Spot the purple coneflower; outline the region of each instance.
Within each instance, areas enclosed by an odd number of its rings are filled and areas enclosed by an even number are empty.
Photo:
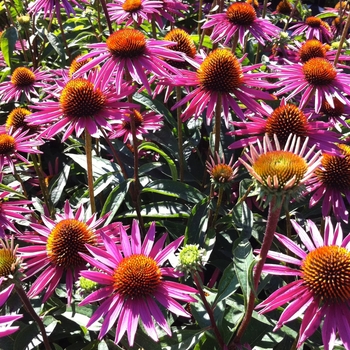
[[[154,131],[158,130],[162,127],[163,123],[163,116],[152,111],[144,112],[140,113],[139,111],[135,110],[133,112],[135,121],[136,137],[139,139],[143,139],[142,135]],[[123,137],[123,142],[132,141],[132,136],[130,120],[130,114],[124,114],[124,116],[113,125],[113,132],[110,133],[109,138],[116,138]]]
[[[88,252],[84,244],[97,245],[101,243],[100,233],[103,231],[112,236],[113,240],[116,241],[115,235],[119,234],[119,223],[117,230],[115,223],[99,229],[95,229],[105,221],[106,216],[96,220],[96,214],[93,214],[89,219],[85,220],[85,212],[83,206],[79,207],[75,214],[73,212],[68,201],[65,201],[64,214],[57,214],[55,221],[44,215],[40,216],[44,224],[31,223],[30,226],[36,232],[29,232],[17,237],[21,240],[34,245],[23,247],[18,250],[26,264],[26,278],[30,278],[41,271],[43,272],[38,276],[28,292],[30,298],[37,296],[46,288],[43,302],[47,301],[54,291],[63,276],[65,276],[68,304],[71,304],[73,283],[79,278],[78,274],[86,265],[86,261],[79,256],[79,252]]]
[[[299,108],[304,108],[313,97],[316,114],[320,111],[323,101],[327,101],[334,108],[334,98],[339,100],[344,104],[350,105],[350,101],[344,94],[350,94],[349,78],[348,74],[342,73],[342,70],[335,68],[333,64],[325,58],[316,57],[310,59],[303,64],[293,64],[275,67],[276,75],[280,80],[279,86],[284,86],[275,95],[281,95],[290,92],[290,94],[284,99],[288,100],[302,92]]]
[[[25,220],[25,217],[21,214],[28,214],[33,212],[26,206],[32,204],[32,201],[23,199],[13,200],[13,193],[6,191],[0,191],[0,238],[5,237],[5,229],[20,234],[22,233],[14,226],[13,221],[17,222],[20,221]],[[11,187],[15,192],[20,186],[16,187]],[[2,180],[2,176],[0,176],[1,182]]]
[[[228,126],[229,110],[230,106],[240,119],[245,119],[243,112],[234,97],[238,99],[248,108],[252,110],[262,111],[264,109],[253,99],[264,99],[273,100],[274,98],[269,93],[251,88],[251,87],[264,88],[271,88],[274,86],[261,79],[266,77],[266,73],[260,73],[244,74],[258,66],[252,66],[242,67],[241,62],[230,51],[223,49],[216,49],[207,56],[196,72],[188,71],[181,71],[182,76],[175,77],[169,84],[183,86],[196,86],[192,91],[172,108],[176,108],[190,101],[189,104],[182,114],[182,119],[185,121],[191,117],[198,118],[205,110],[208,125],[211,122],[219,97],[221,98],[226,126]]]
[[[82,9],[84,7],[79,3],[89,4],[89,0],[78,0],[80,1],[72,0],[36,0],[28,5],[28,12],[31,14],[37,15],[40,11],[44,11],[43,12],[44,17],[52,17],[55,13],[60,19],[61,7],[65,10],[67,15],[70,16],[71,14],[75,15],[75,11],[73,7],[74,6]]]
[[[225,13],[223,13],[208,15],[209,20],[201,27],[204,29],[214,27],[211,36],[212,41],[215,43],[225,38],[226,38],[222,44],[227,45],[236,34],[239,42],[243,47],[247,36],[250,33],[260,44],[265,45],[265,40],[270,41],[279,34],[280,29],[265,19],[257,17],[254,7],[245,2],[236,2],[229,6]]]
[[[170,50],[167,46],[176,43],[151,39],[147,39],[143,33],[135,29],[127,28],[118,30],[110,35],[105,43],[90,44],[88,47],[93,49],[91,52],[81,57],[78,61],[93,58],[75,73],[75,76],[80,75],[94,67],[104,62],[98,76],[98,80],[101,81],[100,88],[103,90],[110,82],[113,77],[118,94],[122,89],[122,82],[126,71],[130,75],[133,80],[146,88],[149,94],[151,94],[151,89],[148,80],[148,74],[151,73],[161,77],[169,77],[169,72],[178,73],[177,69],[166,63],[165,59],[183,61],[182,53]]]
[[[134,22],[140,25],[145,21],[151,22],[153,14],[160,12],[157,10],[163,6],[162,1],[158,0],[115,0],[114,2],[107,4],[108,10],[111,20],[116,21],[117,24],[121,24],[124,22],[127,22],[123,24],[126,26],[132,25]]]
[[[18,160],[28,163],[30,162],[18,152],[27,153],[25,154],[43,153],[35,147],[41,146],[44,142],[39,139],[33,139],[33,135],[31,134],[28,135],[29,129],[23,132],[21,128],[14,131],[12,128],[6,131],[5,127],[0,127],[0,172],[5,166],[9,166],[12,173],[15,173],[14,163]]]
[[[311,16],[313,17],[307,17],[304,22],[300,22],[294,25],[289,28],[290,30],[294,30],[291,35],[294,36],[300,35],[304,33],[307,40],[315,38],[322,42],[330,42],[332,38],[332,34],[331,29],[327,22],[325,22],[319,18]]]
[[[0,94],[3,102],[15,101],[16,102],[21,100],[22,96],[26,96],[27,102],[32,100],[32,95],[39,98],[39,94],[36,89],[44,88],[48,87],[48,82],[52,81],[52,77],[50,73],[42,71],[39,69],[33,70],[32,68],[20,67],[14,70],[11,76],[9,81],[2,82],[0,85]]]
[[[318,328],[322,321],[322,337],[324,348],[330,350],[334,347],[337,334],[347,350],[350,345],[350,250],[350,234],[343,239],[343,232],[339,222],[334,229],[329,216],[325,222],[324,238],[312,221],[308,220],[308,225],[312,239],[298,223],[292,220],[292,224],[305,248],[303,249],[293,241],[281,234],[275,233],[277,240],[291,251],[293,256],[271,251],[268,254],[268,258],[280,261],[281,265],[265,264],[263,272],[283,276],[295,276],[295,280],[283,286],[273,293],[265,300],[257,306],[262,314],[275,309],[289,302],[289,304],[283,312],[274,330],[278,329],[288,322],[302,316],[297,345],[298,349]],[[292,267],[286,266],[286,264],[296,266]]]
[[[228,148],[233,149],[249,146],[248,145],[254,143],[258,140],[262,141],[265,134],[268,134],[270,138],[275,134],[283,147],[291,133],[300,138],[302,143],[308,136],[311,145],[316,145],[317,149],[336,153],[337,147],[333,144],[339,141],[339,135],[327,129],[333,124],[329,122],[310,121],[311,113],[305,114],[296,106],[292,104],[287,104],[282,100],[281,105],[274,110],[269,106],[265,105],[266,113],[269,117],[265,118],[259,114],[251,115],[247,115],[247,121],[241,122],[231,122],[236,128],[228,133],[230,135],[243,136],[244,138],[234,142]]]
[[[147,333],[153,340],[157,341],[158,337],[155,326],[154,321],[170,336],[171,330],[157,303],[174,313],[186,317],[191,316],[175,299],[187,302],[192,302],[196,301],[190,294],[197,293],[196,289],[179,283],[167,280],[168,277],[175,278],[182,276],[181,272],[177,272],[171,267],[161,267],[165,262],[172,256],[182,242],[183,236],[162,248],[168,235],[164,235],[155,243],[155,224],[152,223],[142,244],[138,223],[134,219],[130,239],[122,226],[120,230],[121,252],[107,235],[102,235],[104,243],[104,249],[87,245],[87,249],[93,255],[80,254],[92,265],[100,271],[82,271],[81,275],[86,278],[98,283],[103,286],[83,300],[79,305],[85,305],[99,300],[100,305],[88,322],[87,328],[104,316],[104,319],[98,338],[102,339],[112,327],[116,324],[115,343],[119,343],[123,335],[127,331],[129,345],[133,346],[138,323],[140,319]]]
[[[314,185],[310,188],[310,192],[315,191],[310,199],[310,207],[315,206],[323,197],[322,206],[322,215],[325,216],[330,215],[332,209],[333,213],[337,220],[342,220],[348,223],[348,208],[344,201],[345,199],[350,205],[350,146],[342,144],[338,144],[341,155],[332,155],[325,153],[322,158],[321,165],[315,172],[317,179]]]
[[[187,16],[181,11],[185,11],[188,9],[188,5],[183,3],[183,1],[179,0],[162,0],[162,7],[157,10],[161,13],[160,14],[154,13],[153,16],[160,28],[163,28],[167,22],[168,21],[172,23],[175,23],[175,16],[181,18]]]
[[[0,337],[4,337],[12,334],[18,330],[20,326],[12,326],[12,323],[17,320],[21,319],[24,316],[20,314],[12,314],[8,315],[0,316]],[[13,284],[12,284],[0,292],[0,306],[2,306],[7,300],[11,294],[12,291],[15,285]]]
[[[308,142],[307,137],[302,144],[299,138],[291,133],[283,148],[281,147],[276,134],[273,139],[274,145],[266,134],[262,143],[257,139],[257,147],[251,143],[249,153],[238,159],[244,165],[253,178],[260,191],[259,196],[265,200],[265,204],[269,203],[274,196],[280,201],[293,199],[297,199],[300,195],[310,183],[315,176],[314,171],[319,166],[321,151],[313,155],[314,146],[306,153]]]
[[[62,131],[64,131],[62,142],[66,140],[75,130],[76,136],[79,137],[86,129],[90,135],[96,138],[100,138],[100,127],[112,132],[112,127],[110,121],[120,118],[128,109],[138,107],[134,103],[120,102],[118,101],[128,96],[136,90],[123,82],[120,86],[121,91],[118,95],[111,87],[106,86],[100,87],[96,70],[84,78],[78,78],[67,80],[66,84],[57,93],[59,101],[44,101],[30,107],[35,110],[40,110],[33,113],[26,118],[26,122],[30,125],[40,125],[53,122],[41,135],[50,138]]]

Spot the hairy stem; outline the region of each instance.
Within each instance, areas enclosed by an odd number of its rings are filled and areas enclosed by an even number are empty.
[[[15,284],[15,289],[23,304],[26,310],[31,316],[38,326],[42,335],[44,344],[45,350],[51,350],[51,347],[46,332],[45,327],[41,319],[37,314],[33,308],[27,295],[23,288],[20,284]]]
[[[265,263],[267,256],[269,250],[271,246],[273,241],[274,235],[280,216],[282,204],[278,207],[276,205],[276,197],[274,197],[270,204],[265,233],[262,245],[259,256],[259,260],[256,266],[253,279],[254,283],[254,289],[257,290],[261,275],[263,267]],[[251,320],[255,304],[255,292],[256,291],[252,290],[249,296],[246,314],[245,315],[241,324],[232,343],[230,344],[229,349],[235,349],[236,345],[240,344],[242,336],[243,336]]]
[[[96,212],[96,208],[94,192],[93,180],[92,159],[92,140],[91,136],[87,130],[85,128],[85,147],[87,163],[87,174],[89,193],[91,209],[91,213],[93,214]]]
[[[177,107],[177,119],[178,139],[178,143],[179,163],[179,171],[180,181],[183,182],[184,176],[184,165],[183,144],[182,126],[181,111],[181,107]],[[181,87],[176,87],[176,99],[178,103],[181,99]]]
[[[193,279],[199,292],[205,308],[209,316],[209,317],[213,331],[219,344],[221,349],[225,349],[225,344],[220,333],[218,328],[217,327],[215,318],[213,312],[213,310],[209,304],[206,298],[202,283],[197,271],[193,273]]]

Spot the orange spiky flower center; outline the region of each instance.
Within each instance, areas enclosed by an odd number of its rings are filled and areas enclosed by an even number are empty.
[[[322,20],[321,19],[317,17],[312,16],[307,18],[306,17],[305,23],[309,26],[313,28],[319,28],[321,26],[322,22]]]
[[[306,117],[302,111],[296,106],[291,104],[287,104],[276,108],[268,118],[266,122],[266,132],[271,138],[275,133],[280,143],[284,146],[290,134],[295,134],[300,137],[305,138],[308,133],[308,122]]]
[[[12,274],[15,269],[15,264],[16,266],[17,259],[12,249],[8,248],[2,248],[4,249],[0,249],[0,277],[7,277]]]
[[[286,184],[294,179],[294,186],[297,186],[304,177],[308,169],[305,159],[298,155],[288,151],[280,150],[270,151],[264,154],[261,154],[252,166],[254,170],[261,178],[266,186],[269,187],[269,182],[274,182],[273,179],[276,178],[278,182],[278,188],[283,189]]]
[[[310,252],[303,261],[302,268],[303,273],[302,278],[305,284],[312,293],[326,303],[334,303],[347,301],[350,297],[350,253],[346,248],[337,246],[322,246]]]
[[[164,40],[169,41],[176,42],[176,45],[169,46],[170,51],[171,50],[185,53],[189,58],[194,58],[196,54],[196,47],[193,41],[188,33],[181,29],[175,28],[168,33],[164,38]],[[172,66],[185,69],[188,64],[186,61],[181,61],[167,60]]]
[[[11,77],[11,82],[16,86],[20,88],[23,88],[32,85],[36,80],[35,74],[29,69],[24,67],[20,67],[15,69]]]
[[[328,117],[339,117],[344,113],[345,109],[344,104],[340,101],[338,99],[334,99],[333,98],[334,108],[325,100],[322,102],[321,111],[322,112]]]
[[[64,115],[74,118],[92,117],[97,113],[103,109],[106,101],[106,97],[99,88],[95,88],[94,84],[87,80],[82,78],[78,78],[69,81],[64,88],[61,93],[60,100],[60,105],[62,109]]]
[[[285,0],[283,0],[279,2],[276,8],[276,12],[285,15],[290,15],[293,9],[293,8],[289,1]]]
[[[205,59],[197,71],[197,76],[199,80],[201,87],[206,90],[224,93],[231,93],[243,83],[243,73],[241,65],[237,58],[229,51],[224,49],[216,49],[209,54]]]
[[[4,134],[0,134],[0,155],[9,155],[15,152],[16,148],[16,142],[14,137],[5,133]]]
[[[87,63],[92,60],[90,59],[92,58],[85,59],[81,61],[78,62],[78,59],[82,56],[80,55],[74,59],[70,65],[69,70],[69,74],[68,72],[70,79],[76,71],[77,71]]]
[[[157,263],[153,258],[140,254],[135,254],[128,257],[125,257],[115,269],[113,276],[114,283],[113,284],[116,292],[124,297],[135,298],[140,298],[148,296],[152,296],[161,282],[161,271]]]
[[[127,12],[133,12],[138,10],[141,9],[142,5],[141,4],[141,0],[125,0],[125,1],[122,6],[123,10]]]
[[[325,86],[331,84],[337,76],[337,72],[334,66],[327,59],[321,58],[315,57],[317,58],[312,58],[307,61],[303,66],[303,71],[306,81],[315,86]]]
[[[19,107],[14,109],[13,109],[8,116],[6,122],[6,128],[8,129],[12,127],[15,130],[19,128],[28,128],[27,122],[26,124],[25,120],[26,116],[30,115],[31,113],[30,111],[24,108]],[[30,128],[35,128],[37,127],[28,127]]]
[[[253,6],[245,2],[234,2],[227,10],[226,15],[231,23],[235,24],[236,25],[245,25],[247,26],[252,24],[256,18],[256,12]]]
[[[308,61],[309,59],[317,57],[324,58],[326,58],[326,55],[327,51],[325,47],[319,40],[315,39],[310,39],[312,40],[307,40],[301,47],[299,51],[299,55],[302,62],[304,63]]]
[[[134,114],[134,118],[135,126],[136,129],[143,125],[143,121],[144,121],[142,114],[138,111],[134,109],[133,114]],[[124,120],[122,125],[124,129],[131,130],[131,124],[130,120]]]
[[[92,230],[85,223],[75,219],[64,219],[56,224],[50,233],[48,237],[46,246],[49,259],[52,263],[65,269],[72,268],[85,264],[85,260],[79,255],[79,252],[88,253],[88,251],[85,244],[94,245],[97,243],[96,237]]]
[[[315,169],[315,173],[318,178],[327,188],[331,188],[336,190],[340,192],[350,189],[350,147],[346,145],[342,144],[337,144],[343,156],[324,154],[321,161],[322,168]]]
[[[224,183],[230,182],[232,180],[233,176],[233,171],[232,167],[226,164],[215,164],[217,165],[213,166],[210,172],[211,177],[212,177],[215,182]]]
[[[135,29],[126,28],[117,31],[110,35],[106,42],[107,47],[112,54],[117,57],[124,58],[136,58],[144,54],[146,47],[146,38],[143,33]]]

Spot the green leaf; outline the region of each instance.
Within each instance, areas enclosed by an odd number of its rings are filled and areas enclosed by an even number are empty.
[[[50,182],[50,187],[49,189],[51,201],[54,206],[58,203],[62,195],[64,189],[67,183],[68,177],[69,177],[70,169],[71,168],[69,164],[66,164],[60,174],[52,184]]]
[[[24,194],[18,192],[12,188],[1,183],[0,184],[0,189],[6,192],[10,192],[10,193],[14,194],[20,198],[27,199],[27,197],[23,195]]]
[[[185,234],[184,244],[198,244],[202,245],[204,241],[207,230],[208,224],[208,213],[210,209],[210,204],[208,198],[204,198],[204,199],[195,205],[192,209],[188,222],[186,229]]]
[[[113,173],[116,182],[118,183],[124,181],[120,168],[118,165],[107,160],[99,157],[93,156],[92,167],[93,165],[93,177],[98,178],[107,173]],[[66,155],[72,159],[84,169],[87,170],[87,164],[86,155],[78,154],[67,153]]]
[[[114,188],[108,196],[102,209],[101,216],[105,215],[106,213],[111,212],[105,224],[106,225],[110,223],[123,202],[130,185],[130,184],[133,180],[128,179],[128,180],[121,183]]]
[[[156,152],[164,158],[168,164],[170,168],[171,174],[173,180],[176,181],[178,177],[176,166],[173,160],[155,144],[151,142],[144,142],[139,146],[139,150],[145,149],[154,151]]]
[[[235,267],[233,263],[231,263],[224,271],[219,283],[217,295],[214,304],[219,303],[219,302],[224,300],[236,292],[240,285],[235,271]]]
[[[19,17],[23,11],[24,11],[23,2],[22,0],[12,0],[10,4],[10,10],[11,16],[15,21],[18,15]]]
[[[141,206],[141,214],[143,217],[158,218],[189,218],[189,211],[188,207],[182,204],[171,201],[163,201],[161,202],[155,202],[151,203]],[[131,211],[133,212],[128,212],[123,214],[117,217],[131,218],[138,217],[136,211]]]
[[[9,67],[12,67],[12,61],[13,53],[18,36],[17,33],[17,29],[13,27],[9,27],[2,33],[1,38],[1,50],[4,57],[4,59],[6,63]]]
[[[252,270],[251,266],[254,262],[254,258],[252,252],[252,248],[250,243],[247,239],[243,239],[234,250],[234,259],[233,257],[235,268],[236,274],[243,293],[245,304],[246,306],[251,290],[251,276]]]
[[[144,188],[143,187],[142,193],[147,192],[151,192],[160,194],[171,197],[180,198],[189,202],[196,204],[202,200],[204,196],[200,191],[193,187],[184,183],[179,182],[171,180],[160,179],[154,181],[150,183]]]
[[[162,349],[171,350],[192,350],[204,333],[202,330],[182,330],[174,329],[171,337],[166,336],[160,340],[160,344]]]
[[[66,62],[65,51],[61,41],[59,40],[57,36],[50,32],[48,33],[47,34],[47,38],[49,42],[60,57],[62,66],[65,66]]]
[[[249,239],[251,236],[253,228],[254,220],[253,215],[251,211],[245,202],[241,202],[234,207],[232,211],[232,220],[238,232],[240,232],[240,237],[243,238]]]
[[[151,99],[148,95],[137,93],[136,92],[133,96],[133,100],[147,107],[153,111],[163,115],[166,120],[173,128],[177,128],[176,120],[175,122],[174,118],[163,102],[160,102],[155,99]]]

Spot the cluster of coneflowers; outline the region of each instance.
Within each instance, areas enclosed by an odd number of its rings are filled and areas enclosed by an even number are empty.
[[[87,0],[38,0],[27,3],[19,10],[12,4],[5,5],[9,23],[1,35],[3,79],[0,84],[1,108],[5,118],[0,130],[0,231],[1,239],[0,260],[1,306],[15,291],[42,332],[44,347],[49,350],[50,343],[40,318],[29,302],[39,296],[44,304],[53,296],[59,283],[65,282],[67,306],[77,302],[74,297],[78,282],[82,289],[89,284],[79,305],[98,305],[87,325],[99,324],[99,341],[114,329],[114,343],[120,343],[125,332],[130,348],[134,345],[139,323],[154,342],[159,340],[159,326],[168,336],[172,334],[164,310],[190,319],[191,315],[185,303],[203,302],[218,345],[223,349],[239,348],[255,308],[262,314],[285,306],[275,329],[297,318],[301,319],[297,349],[321,327],[324,349],[332,349],[338,341],[345,349],[350,349],[350,235],[343,236],[342,223],[348,223],[350,199],[350,148],[348,144],[350,105],[348,38],[350,15],[348,2],[341,2],[314,15],[299,1],[282,0],[276,8],[254,1],[228,3],[220,0],[207,4],[176,0],[99,0],[100,32],[89,45],[71,44],[63,27],[68,17],[87,15],[92,4]],[[245,201],[253,211],[268,212],[263,242],[256,250],[256,266],[251,270],[252,290],[247,300],[245,315],[229,340],[223,338],[203,288],[206,262],[211,262],[205,251],[204,240],[186,246],[175,256],[184,238],[169,239],[166,234],[159,235],[154,222],[146,224],[141,208],[140,192],[145,185],[138,174],[143,145],[154,131],[160,132],[167,122],[161,112],[145,108],[136,97],[141,95],[162,103],[176,119],[175,135],[178,141],[178,177],[173,180],[185,183],[187,168],[184,146],[188,143],[183,134],[186,124],[195,121],[197,130],[208,130],[209,147],[204,158],[211,182],[207,197],[215,204],[209,212],[208,227],[213,230],[223,214],[222,203],[237,194],[234,189],[243,178],[251,177],[251,192],[230,203],[232,207]],[[49,191],[50,179],[60,173],[50,165],[47,175],[45,147],[58,140],[73,149],[77,139],[83,139],[89,204],[70,204],[68,193],[65,200],[53,203]],[[94,157],[100,157],[97,146],[102,144],[110,162],[116,165],[125,181],[131,179],[129,189],[138,221],[132,220],[129,236],[127,223],[113,218],[109,212],[99,216],[93,172]],[[39,47],[36,31],[42,20],[48,22],[48,31],[53,24],[58,28],[65,58],[70,64],[59,68],[39,58],[49,44],[44,40]],[[320,216],[306,222],[306,229],[301,226],[296,212],[291,224],[297,237],[275,232],[283,210],[302,198],[307,198],[309,207],[313,208],[322,203]],[[283,285],[256,305],[258,288],[263,274],[287,276]],[[0,336],[8,336],[20,328],[12,324],[22,316],[8,311],[0,320]],[[132,151],[134,164],[132,175],[112,142],[118,138]],[[186,28],[186,18],[196,12],[193,7],[198,7],[198,28]],[[11,35],[16,25],[10,9],[20,11],[15,43]],[[270,247],[277,241],[286,251],[278,252]],[[233,139],[227,149],[223,149],[223,137]],[[275,260],[280,264],[266,263],[266,259]],[[232,154],[227,162],[224,154]]]

